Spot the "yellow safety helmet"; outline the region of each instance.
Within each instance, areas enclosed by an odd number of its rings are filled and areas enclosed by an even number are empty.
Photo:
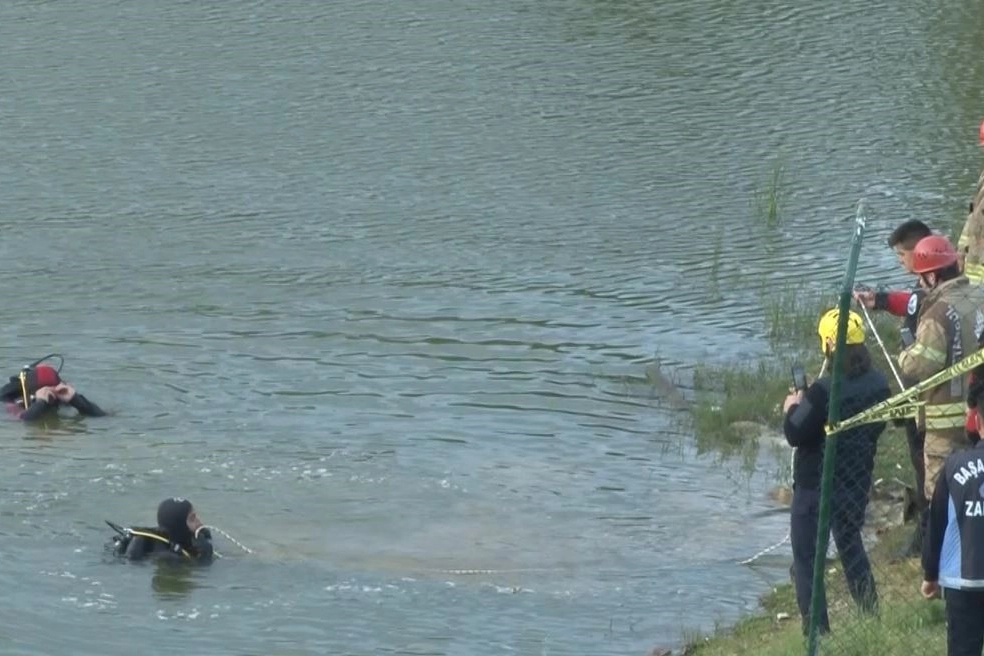
[[[826,312],[821,318],[818,325],[821,351],[826,354],[828,340],[836,343],[839,314],[839,310],[835,308]],[[853,311],[849,311],[845,340],[848,345],[865,343],[865,331],[863,321],[859,314]]]

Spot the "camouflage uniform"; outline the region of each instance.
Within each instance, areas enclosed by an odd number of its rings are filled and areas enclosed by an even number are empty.
[[[909,380],[921,382],[978,350],[978,336],[984,327],[984,287],[971,284],[964,275],[941,284],[927,293],[919,313],[916,341],[899,355],[900,373]],[[924,495],[931,500],[937,478],[949,453],[971,447],[965,431],[966,405],[965,376],[959,376],[923,393],[922,400],[926,403],[920,417],[926,430],[924,447],[925,475]]]
[[[982,171],[971,207],[957,244],[957,249],[963,263],[963,272],[973,284],[979,284],[984,283],[984,171]]]

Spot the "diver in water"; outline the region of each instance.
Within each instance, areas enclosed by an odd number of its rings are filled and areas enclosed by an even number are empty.
[[[176,497],[166,499],[159,504],[157,512],[157,528],[122,528],[110,522],[106,521],[119,535],[113,537],[113,549],[115,554],[133,560],[139,560],[149,557],[165,557],[200,563],[211,563],[214,554],[210,533],[200,520],[191,502],[186,499]]]
[[[4,403],[9,414],[22,421],[31,421],[46,417],[63,405],[72,406],[81,416],[98,417],[107,415],[101,408],[76,391],[74,387],[61,379],[59,369],[43,363],[51,355],[45,358],[25,367],[18,375],[10,377],[8,383],[0,387],[0,398]]]

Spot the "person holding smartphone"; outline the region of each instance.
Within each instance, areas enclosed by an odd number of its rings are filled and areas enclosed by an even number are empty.
[[[793,554],[793,575],[797,601],[806,634],[811,604],[814,560],[824,554],[816,554],[821,484],[831,383],[831,377],[828,373],[802,390],[795,390],[787,396],[783,405],[784,418],[783,431],[789,445],[796,448],[793,466],[793,493],[790,522],[790,532]],[[885,428],[884,422],[858,426],[837,435],[830,526],[851,595],[863,612],[874,613],[877,607],[876,586],[861,534],[868,502],[878,438]],[[865,345],[865,331],[861,316],[850,311],[845,338],[844,371],[840,386],[841,419],[847,419],[888,398],[891,394],[886,377],[872,366],[870,355]],[[821,351],[827,360],[826,372],[831,372],[840,310],[835,308],[824,314],[818,325]],[[821,632],[828,632],[829,626],[825,596],[820,596],[819,627]]]

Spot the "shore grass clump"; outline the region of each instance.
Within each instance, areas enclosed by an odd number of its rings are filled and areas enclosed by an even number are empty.
[[[738,437],[732,427],[737,422],[754,422],[776,427],[781,424],[781,409],[778,404],[787,391],[790,383],[789,375],[781,376],[781,365],[762,361],[749,365],[728,366],[720,365],[700,365],[694,371],[694,388],[698,398],[691,408],[697,434],[727,440]]]

